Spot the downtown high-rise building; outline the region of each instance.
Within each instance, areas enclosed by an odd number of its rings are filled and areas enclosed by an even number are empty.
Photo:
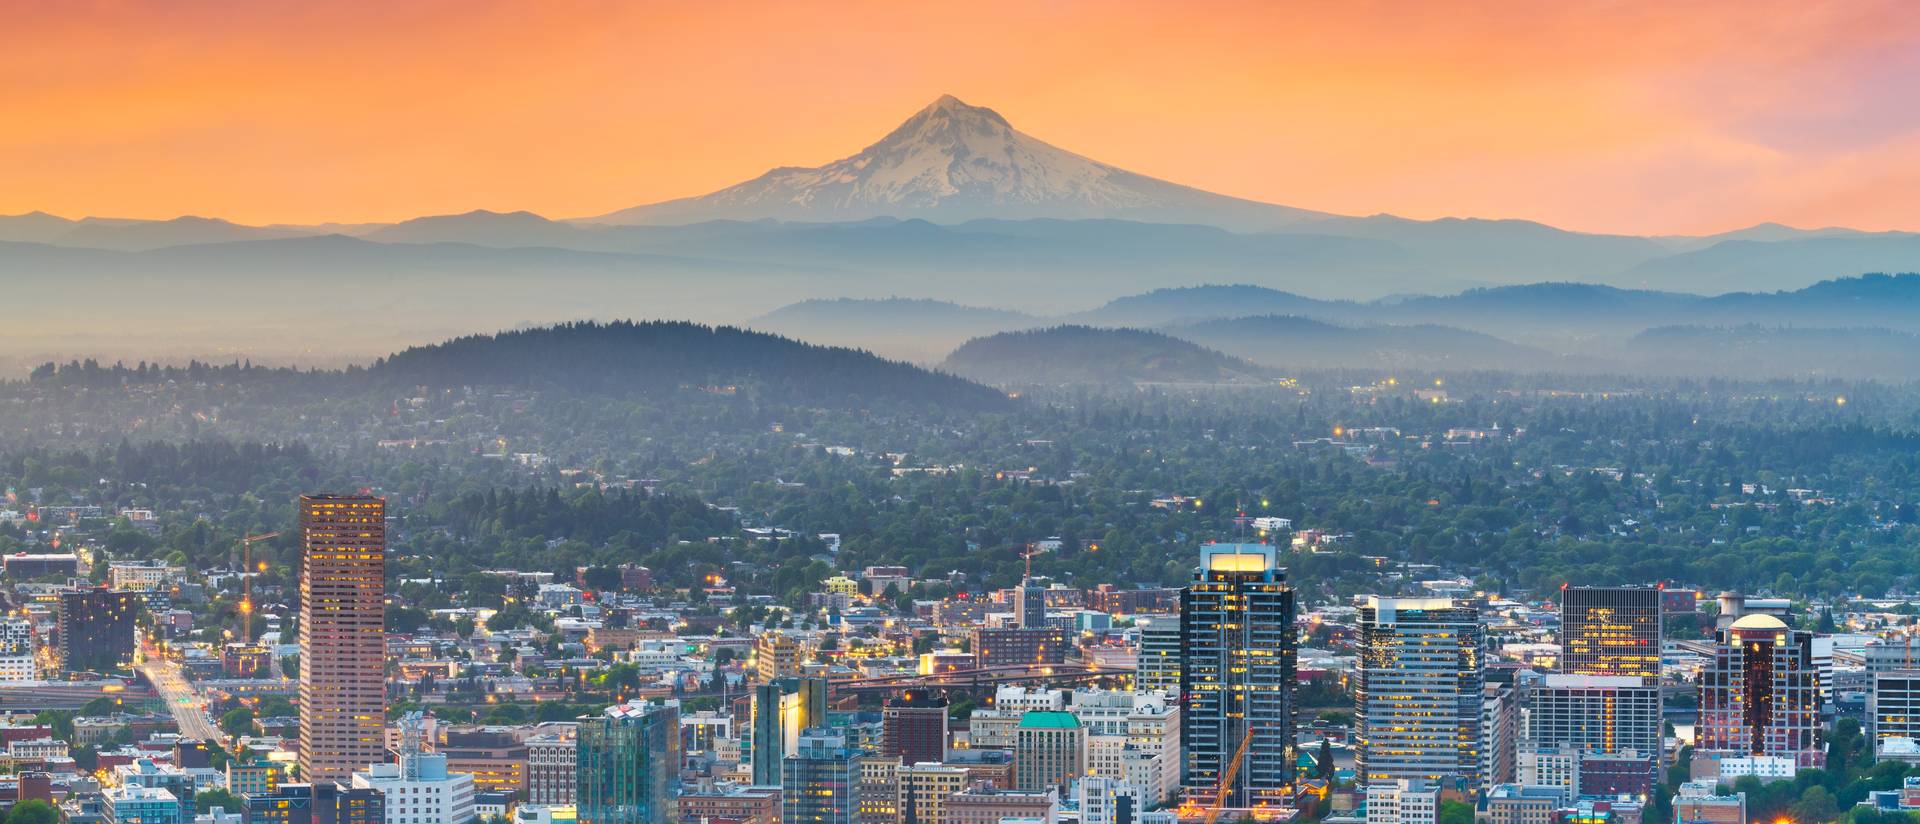
[[[1374,598],[1360,609],[1360,658],[1357,669],[1355,727],[1357,781],[1369,787],[1403,780],[1440,782],[1460,777],[1471,787],[1479,783],[1485,677],[1485,635],[1476,610],[1448,599]]]
[[[353,789],[378,791],[384,799],[384,813],[391,821],[415,824],[467,824],[476,818],[475,775],[450,769],[450,758],[447,752],[426,752],[421,713],[410,713],[400,723],[402,738],[395,761],[369,764],[354,773],[352,783]]]
[[[1107,777],[1087,776],[1074,783],[1081,824],[1132,824],[1139,820],[1148,806],[1139,788],[1123,780]]]
[[[1038,669],[1063,665],[1070,646],[1066,631],[1060,628],[1043,626],[1032,628],[975,626],[971,631],[971,644],[975,657],[975,666],[980,668],[1023,667]]]
[[[940,762],[945,760],[948,734],[948,699],[922,691],[907,691],[900,696],[887,701],[882,710],[883,733],[881,756],[896,756],[909,765],[925,762]]]
[[[526,740],[528,762],[527,769],[527,802],[539,805],[572,805],[576,803],[577,781],[577,741],[572,728],[560,733],[552,733],[536,736]]]
[[[855,792],[855,817],[857,824],[900,824],[901,818],[900,802],[901,788],[900,776],[902,765],[901,758],[876,755],[860,758],[856,769]]]
[[[1915,742],[1920,742],[1920,671],[1905,669],[1871,674],[1872,682],[1868,697],[1866,717],[1866,731],[1876,757],[1881,760],[1892,758],[1909,761],[1920,759],[1920,748],[1916,748]]]
[[[997,824],[1009,820],[1032,821],[1056,821],[1059,817],[1060,799],[1058,793],[1050,791],[1023,791],[1007,789],[990,782],[975,782],[972,786],[949,797],[944,805],[945,824]]]
[[[1920,740],[1920,665],[1912,639],[1908,637],[1899,641],[1881,640],[1868,643],[1863,651],[1866,675],[1869,680],[1865,731],[1879,759],[1898,758],[1909,761],[1920,759],[1920,751],[1913,743]],[[1830,685],[1823,682],[1823,700]]]
[[[1136,660],[1135,689],[1142,692],[1159,690],[1175,694],[1180,692],[1182,644],[1179,616],[1151,616],[1136,619],[1135,626],[1139,634],[1138,650]]]
[[[1015,604],[1016,626],[1021,629],[1039,629],[1048,627],[1046,613],[1046,590],[1038,585],[1031,577],[1024,577],[1016,591]]]
[[[67,673],[89,672],[110,673],[125,671],[131,666],[137,639],[137,619],[143,602],[140,593],[115,591],[98,587],[67,589],[59,593],[57,623],[59,639],[58,649],[61,671]]]
[[[1699,714],[1695,749],[1704,755],[1765,756],[1791,759],[1800,767],[1823,767],[1825,754],[1819,739],[1821,708],[1818,671],[1812,659],[1813,633],[1793,630],[1774,615],[1751,612],[1717,633],[1714,661],[1701,673]]]
[[[494,728],[482,728],[471,730],[446,730],[435,752],[446,756],[448,770],[454,773],[471,774],[475,792],[509,792],[518,794],[527,792],[530,751],[522,736],[511,731]]]
[[[681,737],[678,701],[659,702],[640,700],[610,707],[597,716],[582,718],[577,729],[576,753],[577,773],[577,813],[580,824],[669,824],[677,819],[680,790]]]
[[[760,680],[765,682],[800,676],[807,652],[798,641],[787,633],[769,630],[761,633],[754,641],[753,665]]]
[[[246,824],[382,824],[386,821],[385,794],[379,790],[368,788],[353,788],[333,783],[312,784],[288,783],[241,795],[243,804],[242,821]]]
[[[781,709],[783,690],[778,683],[765,683],[753,687],[750,711],[750,732],[746,743],[750,748],[747,760],[750,766],[751,783],[755,786],[778,786],[782,759],[786,757]]]
[[[753,786],[780,786],[783,759],[796,753],[802,733],[808,729],[827,726],[827,684],[823,678],[785,678],[755,686],[752,695],[748,760]]]
[[[820,727],[802,731],[796,753],[783,759],[780,785],[782,789],[782,807],[780,821],[784,824],[854,824],[860,817],[861,752],[849,746],[844,734]],[[581,821],[586,824],[584,808]]]
[[[350,781],[354,770],[388,760],[384,742],[385,713],[384,642],[385,499],[371,496],[305,495],[299,499],[301,554],[299,643],[301,655],[299,678],[301,712],[299,764],[303,779],[317,783]]]
[[[1481,723],[1480,785],[1483,792],[1490,791],[1495,785],[1514,782],[1516,745],[1522,734],[1522,712],[1520,706],[1523,694],[1516,681],[1517,672],[1511,668],[1489,669],[1483,692]]]
[[[943,824],[945,803],[951,796],[967,787],[970,780],[969,771],[963,767],[934,762],[901,765],[898,770],[896,805],[899,815],[897,824]]]
[[[1663,590],[1653,587],[1603,587],[1567,586],[1561,590],[1561,646],[1560,671],[1565,674],[1607,676],[1633,676],[1657,681],[1660,676],[1663,633]]]
[[[1184,785],[1187,795],[1231,807],[1251,807],[1263,802],[1285,804],[1293,784],[1297,749],[1294,714],[1297,656],[1295,593],[1278,563],[1277,549],[1265,544],[1215,544],[1202,547],[1201,562],[1190,585],[1182,591],[1181,638],[1181,735],[1187,754]],[[1237,759],[1241,762],[1237,772],[1228,768]]]
[[[1051,789],[1064,792],[1070,783],[1086,774],[1086,729],[1071,712],[1030,711],[1023,714],[1015,732],[1015,788],[1024,791],[1041,791]]]
[[[1527,691],[1524,728],[1528,746],[1556,749],[1569,748],[1582,752],[1615,755],[1633,753],[1646,758],[1658,758],[1662,747],[1662,724],[1660,686],[1637,676],[1614,676],[1550,674]]]

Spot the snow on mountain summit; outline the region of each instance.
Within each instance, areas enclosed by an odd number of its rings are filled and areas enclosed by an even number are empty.
[[[944,95],[857,154],[815,168],[779,167],[751,180],[702,196],[637,207],[596,218],[592,222],[624,224],[672,224],[718,219],[857,220],[887,216],[953,222],[984,218],[1124,218],[1148,221],[1204,223],[1239,228],[1266,228],[1322,214],[1222,196],[1136,174],[1063,150],[1016,130],[997,112]]]
[[[941,98],[862,153],[814,170],[792,170],[785,182],[813,197],[829,196],[832,207],[853,208],[862,203],[898,205],[913,209],[934,208],[951,198],[988,203],[1004,208],[1055,204],[1093,209],[1122,210],[1152,206],[1157,200],[1152,192],[1128,184],[1129,173],[1055,147],[1016,131],[1003,117],[990,109],[969,106],[950,95]],[[822,183],[849,184],[837,190]]]

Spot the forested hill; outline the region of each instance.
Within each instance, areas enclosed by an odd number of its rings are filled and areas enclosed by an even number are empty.
[[[603,323],[584,322],[458,338],[439,344],[411,348],[376,362],[368,371],[369,379],[397,384],[511,386],[593,393],[644,393],[696,388],[747,392],[826,405],[882,399],[972,409],[1004,408],[1009,402],[1003,394],[963,379],[880,358],[864,351],[813,345],[769,334],[682,322],[623,322]]]
[[[713,391],[827,407],[887,401],[978,411],[1006,408],[1011,402],[1004,394],[967,380],[852,349],[814,345],[770,334],[681,322],[624,322],[585,322],[463,337],[401,351],[365,367],[353,366],[341,371],[270,368],[241,363],[218,365],[195,362],[182,366],[103,364],[90,360],[40,366],[28,379],[34,385],[101,388],[172,383],[239,384],[341,394],[415,387],[500,387],[618,395]]]
[[[1268,378],[1265,370],[1251,363],[1190,342],[1155,332],[1132,329],[1109,329],[1080,326],[1059,326],[1047,329],[1001,333],[968,341],[951,354],[944,364],[958,374],[1003,385],[1028,384],[1199,383],[1262,382]]]

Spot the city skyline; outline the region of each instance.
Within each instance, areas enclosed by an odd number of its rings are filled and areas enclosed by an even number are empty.
[[[1701,716],[1689,776],[1784,781],[1827,762],[1820,745],[1836,687],[1838,644],[1869,677],[1867,753],[1896,762],[1914,747],[1903,708],[1911,704],[1912,647],[1789,626],[1790,601],[1726,591],[1709,600],[1696,590],[1570,583],[1537,600],[1518,601],[1445,578],[1400,583],[1451,597],[1357,596],[1321,599],[1303,616],[1283,561],[1307,563],[1316,552],[1297,543],[1200,543],[1191,582],[1179,592],[1178,694],[1137,688],[1154,662],[1135,654],[1135,673],[1059,672],[1041,660],[993,666],[987,649],[942,688],[894,678],[823,677],[840,638],[828,625],[753,626],[729,648],[754,651],[730,662],[752,694],[689,714],[684,702],[708,697],[676,687],[631,700],[613,687],[598,707],[557,728],[543,723],[444,727],[413,709],[391,720],[383,708],[346,706],[383,666],[340,668],[364,634],[406,683],[410,646],[441,644],[436,634],[364,630],[365,607],[384,599],[386,498],[368,491],[357,495],[303,494],[298,500],[301,600],[301,759],[338,750],[337,719],[377,719],[385,743],[350,769],[351,788],[302,765],[314,783],[281,783],[269,761],[226,776],[250,824],[469,824],[516,802],[542,822],[578,812],[581,824],[670,824],[691,809],[715,814],[783,808],[792,820],[831,824],[968,824],[985,809],[1025,810],[1042,803],[1047,823],[1066,800],[1096,824],[1192,822],[1224,807],[1289,820],[1311,806],[1330,767],[1297,777],[1294,723],[1301,691],[1329,681],[1297,669],[1302,642],[1336,620],[1349,629],[1354,785],[1372,824],[1435,824],[1438,812],[1471,802],[1501,818],[1523,810],[1565,816],[1642,815],[1656,792],[1708,806],[1747,798],[1662,782],[1660,769],[1685,750],[1662,734],[1661,693],[1692,666],[1699,674]],[[652,589],[651,571],[575,569],[579,589],[543,574],[532,602],[585,633],[581,652],[627,643],[626,656],[565,661],[609,674],[635,661],[671,662],[643,651],[651,643],[694,655],[690,637],[629,635],[635,591]],[[1081,656],[1130,634],[1097,616],[1152,619],[1174,608],[1159,590],[1042,588],[1026,569],[1006,587],[979,594],[1002,610],[985,618],[1020,633],[1070,625]],[[183,753],[119,765],[102,801],[119,815],[172,824],[193,799]],[[136,604],[165,603],[176,574],[168,565],[124,560],[105,570],[112,592]],[[816,606],[890,602],[839,576],[817,581]],[[1512,644],[1552,615],[1553,666],[1534,670],[1535,644]],[[538,766],[578,773],[578,788],[535,777],[534,748],[565,742]],[[1666,632],[1674,619],[1689,633],[1719,621],[1714,641],[1678,642]],[[947,695],[967,695],[969,722],[949,730]],[[898,566],[870,566],[857,574],[868,583],[901,581]],[[196,710],[202,687],[185,686],[191,698],[169,708],[180,722]],[[73,556],[13,556],[26,569],[45,569]],[[981,708],[981,674],[1011,675]],[[1139,604],[1137,616],[1091,611],[1091,604]],[[711,770],[716,788],[689,785],[685,769]],[[894,699],[870,706],[859,696],[875,682]],[[905,631],[964,629],[933,610],[933,623]],[[1069,609],[1042,613],[1047,596],[1065,596]],[[1640,654],[1656,641],[1678,660]],[[538,784],[552,801],[519,799]],[[741,759],[728,769],[713,760],[730,751]],[[1332,731],[1324,714],[1307,735]]]
[[[38,4],[0,0],[0,281],[10,301],[0,352],[0,824],[1920,824],[1920,49],[1920,13],[1897,1],[1314,3],[1303,0],[681,3],[629,0]]]

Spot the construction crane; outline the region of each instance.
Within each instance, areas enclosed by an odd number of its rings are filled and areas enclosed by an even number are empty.
[[[1241,767],[1248,749],[1254,737],[1253,731],[1249,728],[1245,730],[1240,742],[1222,775],[1215,799],[1206,812],[1202,824],[1214,824],[1221,813],[1226,799]]]
[[[253,607],[251,596],[251,581],[254,575],[265,571],[267,564],[263,561],[256,570],[251,559],[251,548],[254,543],[278,537],[283,533],[277,531],[243,537],[240,541],[244,556],[241,578],[243,582],[243,596],[237,607],[237,612],[240,625],[240,637],[242,645],[250,644],[251,640],[251,614]]]

